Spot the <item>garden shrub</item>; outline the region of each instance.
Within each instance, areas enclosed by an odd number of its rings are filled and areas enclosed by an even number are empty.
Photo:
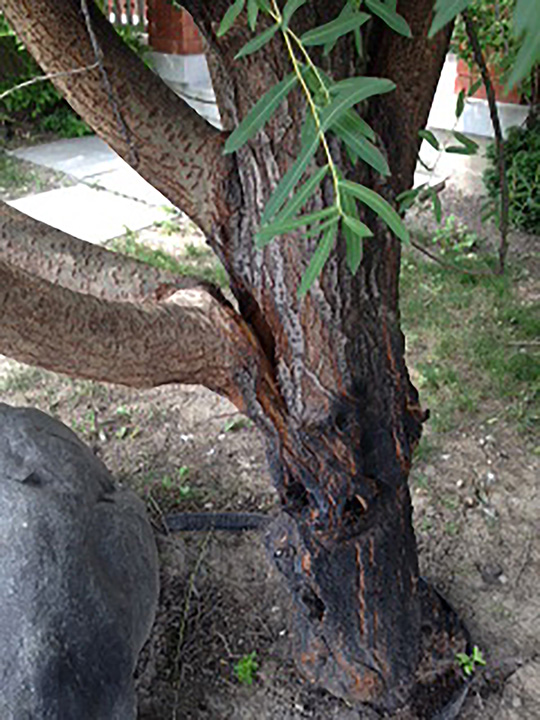
[[[512,226],[540,235],[540,117],[537,116],[523,127],[517,127],[510,129],[504,147],[504,151],[509,192],[509,220]],[[496,200],[498,206],[500,198],[500,187],[495,144],[493,143],[488,146],[486,154],[489,162],[489,167],[484,173],[484,182],[491,197]]]

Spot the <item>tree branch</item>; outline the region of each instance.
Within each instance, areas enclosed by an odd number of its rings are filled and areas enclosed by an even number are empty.
[[[256,346],[250,347],[241,321],[230,306],[223,305],[203,288],[177,291],[164,302],[130,302],[108,301],[63,288],[19,270],[5,260],[0,260],[0,351],[17,360],[76,377],[122,384],[134,387],[151,387],[169,383],[201,384],[230,398],[242,407],[234,377],[240,366],[256,356]]]
[[[504,274],[506,257],[508,250],[509,193],[506,173],[504,147],[504,140],[497,107],[495,93],[488,69],[476,31],[474,23],[468,11],[462,13],[465,24],[467,35],[472,48],[475,61],[479,69],[486,92],[492,125],[494,132],[499,174],[499,181],[501,197],[500,230],[501,239],[499,250],[499,274]]]
[[[79,0],[0,0],[0,9],[46,74],[57,74],[53,81],[76,111],[108,144],[154,186],[192,218],[207,235],[212,234],[213,228],[226,220],[226,208],[221,200],[222,186],[230,171],[231,161],[222,154],[223,134],[213,128],[162,82],[121,40],[108,21],[93,3],[88,7],[94,36],[104,52],[103,66],[82,76],[62,74],[75,67],[84,67],[95,64],[96,58]],[[119,125],[110,96],[112,92],[121,110],[125,126]],[[101,68],[105,71],[110,87],[104,86]]]
[[[91,295],[105,300],[132,301],[157,300],[176,290],[200,288],[202,283],[198,279],[179,276],[73,237],[65,233],[28,216],[5,203],[0,203],[0,259],[26,272],[70,290]]]

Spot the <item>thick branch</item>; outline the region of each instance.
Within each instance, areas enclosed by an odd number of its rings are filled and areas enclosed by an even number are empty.
[[[0,259],[0,350],[12,358],[72,376],[122,384],[134,387],[150,387],[170,383],[200,383],[230,398],[241,406],[234,378],[239,369],[256,357],[256,346],[249,343],[251,338],[244,333],[244,327],[232,308],[222,304],[202,288],[177,291],[163,303],[149,302],[135,303],[104,300],[66,289],[30,275]]]
[[[193,278],[181,277],[76,238],[30,217],[6,204],[0,202],[0,258],[21,270],[70,290],[95,296],[104,300],[130,301],[157,300],[176,290],[200,287],[201,282]]]
[[[90,9],[92,27],[96,38],[104,52],[103,66],[111,88],[105,86],[99,69],[80,74],[59,75],[53,81],[77,112],[103,139],[144,177],[175,204],[182,209],[209,235],[216,223],[223,220],[223,208],[220,203],[221,186],[229,171],[229,161],[221,155],[223,137],[161,82],[121,40],[102,14],[92,3]],[[0,0],[0,8],[18,35],[46,73],[57,73],[94,64],[96,59],[79,0]],[[118,122],[115,105],[120,108],[124,124]]]

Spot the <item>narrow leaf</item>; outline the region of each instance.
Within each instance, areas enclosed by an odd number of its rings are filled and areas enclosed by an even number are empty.
[[[369,9],[382,20],[392,29],[396,32],[404,36],[411,38],[412,34],[409,26],[405,19],[390,7],[376,0],[366,0],[366,4]]]
[[[302,176],[316,152],[319,146],[320,140],[318,133],[314,129],[313,134],[305,138],[305,142],[295,162],[282,178],[268,202],[261,219],[263,224],[265,223],[279,211],[283,204]]]
[[[333,42],[342,36],[358,28],[370,19],[370,15],[360,12],[353,15],[344,17],[340,15],[338,18],[324,25],[314,28],[302,35],[301,40],[305,46],[322,45]]]
[[[248,22],[249,26],[252,31],[255,31],[257,20],[258,18],[259,6],[255,0],[248,0],[247,8]]]
[[[345,192],[351,194],[369,207],[387,224],[397,237],[404,241],[408,241],[409,237],[408,233],[400,217],[391,205],[379,195],[372,190],[362,185],[348,181],[341,181],[340,188]]]
[[[372,232],[369,227],[359,220],[351,216],[345,215],[344,214],[343,219],[346,224],[355,234],[357,236],[361,238],[374,236]]]
[[[428,183],[424,183],[419,186],[413,189],[408,190],[401,193],[396,197],[396,201],[399,202],[400,207],[400,211],[404,212],[406,210],[410,208],[415,202],[417,198],[419,193]]]
[[[468,97],[472,97],[482,86],[484,81],[480,78],[468,89],[467,94]]]
[[[461,12],[467,8],[471,4],[472,0],[437,0],[435,7],[436,12],[430,29],[428,35],[429,39],[432,37],[438,32],[448,23],[456,17]]]
[[[320,275],[334,245],[336,237],[337,227],[337,219],[332,226],[327,228],[313,255],[310,263],[302,278],[298,293],[299,298],[303,298],[319,275]]]
[[[437,192],[431,188],[430,190],[430,194],[432,201],[434,214],[436,219],[437,223],[440,224],[442,219],[442,209],[441,202],[439,196]]]
[[[282,20],[284,28],[288,27],[290,21],[294,13],[303,5],[308,1],[306,0],[288,0],[283,10],[282,15]]]
[[[435,150],[440,150],[440,145],[438,140],[431,130],[426,129],[418,131],[418,134],[422,139],[427,141]]]
[[[467,147],[461,146],[448,146],[444,149],[446,153],[455,154],[468,155],[472,155],[476,154],[476,150]]]
[[[363,249],[362,236],[356,235],[349,225],[344,222],[342,226],[343,233],[346,243],[346,259],[347,265],[352,274],[356,274],[362,258]],[[346,194],[342,194],[341,199],[342,207],[346,216],[353,218],[359,221],[357,205],[354,198]]]
[[[240,14],[244,8],[245,0],[235,0],[235,2],[229,7],[224,16],[221,22],[217,32],[217,36],[220,37],[224,35],[232,26],[237,18]]]
[[[459,93],[457,98],[455,114],[457,119],[459,119],[464,111],[465,103],[465,92],[462,88]]]
[[[224,148],[225,153],[231,153],[235,151],[256,134],[264,125],[273,114],[277,107],[285,98],[295,85],[297,81],[297,77],[293,72],[283,80],[268,91],[256,104],[240,124],[228,138]]]
[[[375,169],[379,173],[387,176],[391,174],[386,159],[375,145],[374,145],[362,135],[355,133],[346,116],[335,123],[332,130],[337,136],[365,162]]]
[[[270,27],[244,45],[238,53],[236,54],[235,59],[239,59],[255,52],[259,50],[271,40],[276,33],[280,25],[276,23],[276,24]]]
[[[356,111],[350,109],[344,116],[350,124],[353,131],[360,133],[370,140],[375,142],[376,138],[376,134],[366,121],[361,117],[360,117]]]
[[[338,214],[338,210],[335,205],[315,212],[296,218],[280,222],[275,222],[259,231],[256,237],[256,243],[257,247],[262,247],[270,242],[275,236],[295,231],[299,228],[326,220]]]
[[[389,80],[377,78],[365,77],[351,78],[351,84],[343,89],[325,109],[321,113],[321,124],[323,131],[329,128],[347,111],[355,105],[371,96],[385,93],[395,89],[395,84]]]
[[[472,140],[465,135],[457,131],[454,131],[453,134],[456,139],[463,145],[471,150],[471,155],[477,152],[479,148],[479,144]]]
[[[303,233],[303,238],[308,238],[313,237],[319,235],[327,229],[338,222],[338,218],[332,217],[331,219],[324,222],[314,227],[310,230]]]
[[[312,195],[330,168],[326,165],[318,170],[300,187],[298,191],[282,211],[275,219],[276,222],[281,222],[295,215],[303,206]]]
[[[514,35],[518,38],[523,34],[522,44],[515,64],[513,73],[510,82],[510,86],[524,78],[527,74],[532,69],[535,62],[540,61],[540,14],[538,11],[538,4],[532,0],[517,0],[514,12]]]

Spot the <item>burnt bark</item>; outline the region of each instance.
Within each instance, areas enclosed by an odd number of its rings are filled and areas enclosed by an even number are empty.
[[[296,612],[295,656],[300,669],[315,684],[351,701],[364,701],[388,711],[431,694],[430,685],[444,678],[450,696],[457,679],[452,669],[455,651],[464,649],[464,631],[439,598],[420,583],[407,480],[424,416],[404,361],[404,341],[399,322],[399,280],[400,244],[374,215],[366,211],[363,218],[375,232],[365,243],[362,265],[354,278],[347,269],[342,239],[306,299],[299,301],[296,291],[317,242],[298,233],[275,240],[261,252],[253,245],[263,208],[277,180],[295,158],[305,111],[299,93],[293,93],[259,135],[228,161],[218,159],[225,135],[204,130],[183,105],[175,106],[188,123],[179,128],[162,106],[169,101],[152,88],[150,101],[162,103],[150,119],[148,100],[142,101],[136,88],[122,95],[123,72],[118,47],[101,19],[95,18],[111,75],[117,84],[126,123],[140,141],[143,174],[198,222],[228,271],[239,311],[231,319],[242,340],[226,375],[227,395],[259,425],[266,437],[271,471],[284,512],[267,536],[269,548],[294,597]],[[413,40],[403,39],[377,20],[368,25],[365,38],[366,58],[358,59],[351,40],[344,39],[331,59],[316,58],[336,80],[354,73],[391,77],[398,85],[397,92],[372,101],[363,109],[389,159],[393,175],[388,182],[364,167],[347,168],[351,177],[392,199],[412,184],[420,128],[424,127],[448,43],[448,32],[426,40],[434,0],[403,0],[397,7],[411,25]],[[264,91],[290,71],[278,33],[262,52],[235,62],[234,55],[251,34],[242,20],[222,39],[215,35],[228,1],[185,0],[185,4],[206,37],[221,114],[228,128],[235,125]],[[57,50],[44,28],[44,17],[65,29],[66,19],[78,24],[75,35],[86,34],[77,0],[0,1],[15,27],[47,71],[74,65],[70,41]],[[118,129],[98,80],[93,77],[91,91],[100,102],[86,103],[74,79],[58,82],[78,111],[130,161],[129,148]],[[334,18],[338,9],[323,0],[314,0],[300,9],[295,17],[298,32]],[[145,140],[168,150],[166,179],[150,152],[142,154]],[[209,139],[200,157],[184,156],[193,131],[197,140]],[[322,207],[333,195],[329,181],[312,201],[312,209]],[[203,185],[190,184],[188,164],[194,163]],[[93,61],[86,37],[81,64]],[[347,165],[338,145],[331,145],[337,162]]]

